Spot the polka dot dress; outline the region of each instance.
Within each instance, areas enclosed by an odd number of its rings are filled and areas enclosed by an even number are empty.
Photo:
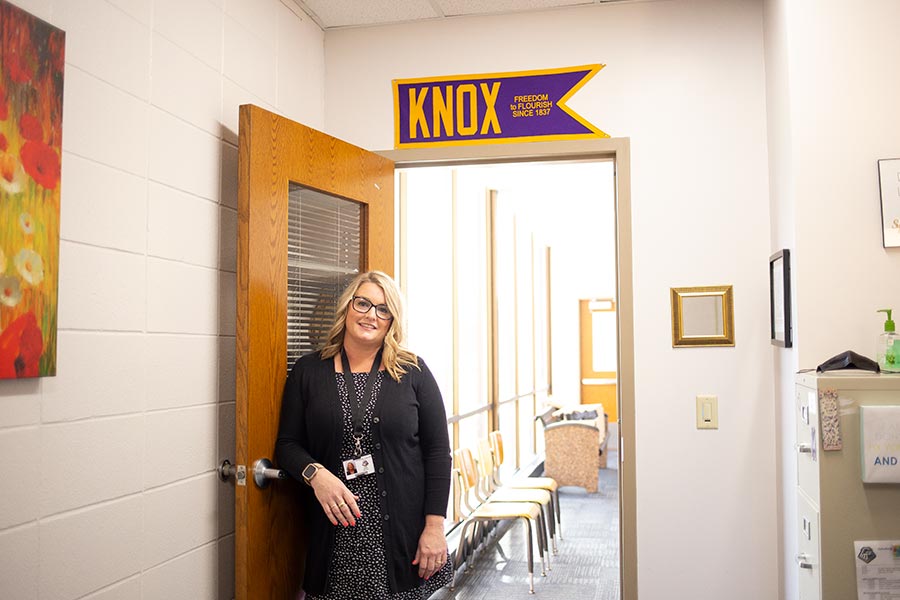
[[[339,524],[336,528],[334,549],[328,577],[330,593],[326,595],[307,595],[307,600],[424,600],[449,582],[452,574],[449,558],[441,570],[417,588],[394,594],[390,593],[383,539],[382,521],[375,474],[360,476],[347,481],[342,473],[341,479],[352,493],[359,497],[358,504],[363,517],[358,519],[355,526],[344,527]],[[358,458],[353,437],[353,431],[351,403],[342,373],[335,373],[343,416],[343,432],[341,448],[341,461]],[[371,426],[375,404],[370,402],[364,414],[361,447],[363,455],[373,453]],[[352,373],[357,397],[361,398],[365,392],[368,373]],[[377,396],[386,372],[380,370],[373,386],[373,397]]]

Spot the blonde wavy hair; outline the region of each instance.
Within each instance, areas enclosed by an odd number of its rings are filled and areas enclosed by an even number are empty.
[[[382,360],[389,375],[398,383],[409,366],[419,368],[417,355],[402,347],[405,338],[403,301],[397,285],[391,277],[380,271],[369,271],[357,275],[350,283],[339,298],[335,312],[334,322],[320,351],[322,359],[332,358],[341,352],[346,328],[346,317],[353,297],[363,283],[371,283],[376,285],[383,291],[388,309],[393,317],[383,343]]]

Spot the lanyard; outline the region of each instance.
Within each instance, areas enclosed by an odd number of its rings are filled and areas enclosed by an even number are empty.
[[[353,436],[356,447],[357,455],[361,455],[362,426],[365,409],[371,404],[373,387],[380,367],[382,352],[381,347],[375,357],[367,379],[363,397],[358,401],[348,358],[345,349],[341,348],[341,355],[343,374],[349,397],[352,412]]]

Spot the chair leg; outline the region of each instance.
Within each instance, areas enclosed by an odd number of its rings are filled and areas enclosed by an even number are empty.
[[[536,522],[537,531],[536,532],[536,539],[537,537],[539,555],[541,560],[541,576],[546,578],[546,573],[547,567],[545,563],[546,559],[544,550],[546,546],[545,529],[542,515],[539,510]]]
[[[466,553],[467,556],[471,555],[471,559],[466,561],[466,573],[470,570],[475,559],[480,545],[479,539],[480,539],[482,525],[480,521],[475,520],[473,525],[470,529],[469,535],[460,539],[464,539],[467,548]]]
[[[556,524],[554,514],[554,506],[551,494],[551,499],[549,503],[550,504],[542,505],[542,510],[544,515],[545,523],[547,523],[549,527],[549,534],[552,546],[552,555],[558,555],[558,551],[556,537],[557,534],[556,529]]]
[[[549,538],[547,525],[548,521],[544,518],[544,505],[537,503],[538,513],[536,521],[536,536],[538,543],[539,553],[541,558],[542,576],[546,576],[545,567],[546,564],[546,571],[552,570],[550,562]]]
[[[530,519],[526,517],[521,517],[525,527],[527,554],[527,562],[529,578],[529,594],[534,594],[534,585],[533,572],[534,568],[533,561],[533,551],[531,527],[531,523]]]
[[[552,495],[555,506],[557,525],[558,538],[561,540],[563,539],[561,523],[561,514],[559,498],[558,489],[553,491]]]
[[[466,544],[466,530],[473,521],[468,520],[463,523],[457,552],[457,559],[455,568],[454,568],[449,588],[451,591],[455,589],[456,580],[458,572],[465,558],[464,552],[464,548]]]
[[[547,563],[547,570],[552,572],[550,540],[551,538],[550,530],[553,526],[549,525],[550,521],[546,517],[542,506],[540,512],[540,517],[543,522],[544,530],[544,547]]]

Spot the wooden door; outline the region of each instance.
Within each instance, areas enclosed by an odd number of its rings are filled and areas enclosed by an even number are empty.
[[[382,157],[252,105],[240,106],[239,139],[236,370],[236,464],[248,467],[246,482],[235,487],[235,596],[237,600],[277,600],[294,599],[301,582],[305,549],[302,542],[304,519],[298,496],[299,484],[292,479],[280,480],[261,490],[253,483],[252,464],[261,458],[273,459],[283,385],[287,374],[288,202],[289,185],[294,184],[360,203],[361,269],[378,269],[392,275],[394,261],[393,162]]]

